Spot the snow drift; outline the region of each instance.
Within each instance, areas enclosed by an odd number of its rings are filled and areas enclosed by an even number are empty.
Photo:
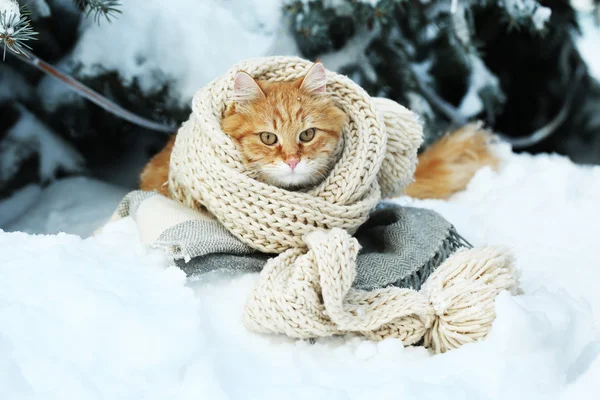
[[[364,340],[325,339],[312,343],[280,337],[254,335],[243,328],[240,316],[245,299],[258,276],[219,272],[190,280],[162,254],[142,247],[133,220],[127,219],[109,225],[101,235],[85,238],[71,234],[33,235],[20,232],[0,232],[0,398],[5,399],[293,399],[426,399],[593,399],[598,395],[600,372],[600,338],[595,324],[600,321],[599,264],[595,248],[599,235],[600,167],[575,166],[564,157],[516,155],[504,152],[505,164],[498,173],[482,169],[466,191],[447,201],[396,199],[400,203],[435,209],[451,221],[474,244],[492,243],[509,246],[515,252],[525,295],[516,297],[501,295],[497,302],[498,317],[487,340],[435,357],[420,347],[403,348],[399,340],[387,340],[377,344]],[[108,215],[124,190],[80,178],[62,181],[38,195],[42,202],[31,212],[10,227],[36,232],[69,231],[68,220],[82,237],[92,233],[102,209]],[[96,201],[89,207],[84,207],[91,197]]]

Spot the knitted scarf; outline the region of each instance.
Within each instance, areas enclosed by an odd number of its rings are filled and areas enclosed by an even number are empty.
[[[172,197],[190,212],[208,213],[238,241],[257,251],[275,255],[266,262],[244,311],[244,324],[253,331],[267,333],[283,333],[294,338],[309,338],[351,333],[377,340],[387,337],[399,337],[406,345],[421,341],[436,352],[443,352],[480,339],[487,335],[495,318],[494,301],[499,292],[505,290],[516,291],[517,283],[510,254],[496,247],[464,248],[452,252],[434,272],[420,274],[424,282],[421,289],[373,285],[357,286],[357,273],[362,270],[381,270],[390,264],[379,256],[370,260],[369,265],[357,266],[361,245],[354,235],[367,220],[381,199],[402,190],[411,180],[415,169],[417,150],[422,140],[422,128],[414,114],[393,101],[371,97],[360,87],[343,75],[327,72],[327,92],[350,119],[343,132],[344,145],[340,158],[324,181],[310,190],[294,192],[259,182],[249,178],[240,154],[229,137],[220,130],[220,120],[233,91],[233,77],[237,71],[244,70],[256,78],[279,82],[301,78],[312,64],[296,57],[271,57],[244,61],[197,92],[193,100],[191,116],[179,130],[170,160],[169,189]],[[413,248],[427,247],[413,229],[395,235],[414,249],[404,249],[404,263],[414,261],[413,268],[418,271],[421,265],[411,256],[422,253]],[[371,243],[376,246],[384,237],[374,237]],[[429,224],[425,213],[421,213],[423,224]],[[422,240],[430,241],[426,234]]]
[[[327,76],[328,93],[351,120],[343,131],[344,147],[341,156],[329,175],[320,185],[307,191],[290,191],[250,179],[241,155],[229,137],[220,130],[220,123],[228,101],[233,97],[233,85],[235,73],[242,69],[257,78],[276,81],[297,79],[304,75],[312,63],[295,57],[270,57],[245,61],[234,67],[198,92],[193,99],[192,114],[179,130],[171,156],[169,186],[173,197],[189,207],[197,209],[205,207],[235,236],[250,246],[267,253],[280,253],[292,248],[307,248],[302,236],[313,231],[340,228],[352,234],[365,221],[382,196],[389,196],[409,183],[414,173],[417,150],[422,140],[422,128],[414,114],[393,101],[385,99],[371,99],[365,91],[348,78],[328,71]]]

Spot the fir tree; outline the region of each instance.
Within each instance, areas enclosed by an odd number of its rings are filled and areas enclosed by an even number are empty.
[[[374,95],[392,98],[417,112],[425,122],[427,145],[448,130],[472,119],[482,119],[494,128],[507,105],[506,88],[493,70],[496,65],[490,65],[490,47],[493,37],[485,37],[491,24],[494,31],[503,33],[518,32],[518,37],[547,46],[545,38],[553,36],[560,26],[549,24],[554,10],[533,0],[504,0],[498,1],[478,0],[424,1],[392,0],[342,0],[334,2],[323,0],[296,1],[288,2],[287,10],[298,45],[305,56],[323,59],[350,76]],[[555,19],[559,22],[561,15],[560,2],[553,2],[558,15]],[[512,57],[507,53],[495,53],[492,57]],[[533,143],[514,141],[526,147]],[[523,134],[521,129],[506,134]],[[528,51],[535,52],[541,50],[532,46]],[[562,38],[562,43],[568,45],[569,38]],[[550,123],[552,118],[542,122]]]
[[[556,151],[569,155],[577,161],[600,162],[597,156],[600,145],[600,118],[596,117],[600,96],[599,84],[588,75],[587,68],[576,48],[572,32],[578,28],[575,13],[568,0],[287,0],[282,3],[300,55],[310,59],[322,59],[329,68],[348,75],[373,95],[391,98],[417,112],[425,123],[426,139],[424,147],[452,128],[474,119],[482,120],[492,129],[510,139],[519,148],[529,151]],[[11,11],[0,15],[0,43],[8,53],[0,66],[0,85],[8,89],[0,92],[0,198],[31,182],[47,181],[60,175],[82,173],[128,154],[132,140],[142,135],[152,138],[156,145],[148,154],[162,146],[166,137],[159,127],[175,126],[189,116],[189,110],[166,102],[172,92],[167,80],[152,93],[143,92],[136,80],[124,82],[117,71],[99,69],[95,76],[78,78],[93,91],[87,91],[87,98],[98,102],[69,102],[51,110],[43,106],[44,100],[35,95],[46,61],[55,64],[65,58],[77,42],[80,20],[90,18],[102,25],[120,16],[120,2],[112,0],[73,0],[69,8],[64,0],[18,0],[30,9],[14,8],[15,0],[0,0],[0,6],[12,3]],[[61,149],[55,158],[42,154],[41,148],[50,142]],[[101,94],[114,102],[102,102]],[[70,70],[77,77],[78,65]],[[123,108],[135,114],[123,113]]]
[[[125,155],[132,146],[133,134],[144,135],[144,130],[152,132],[176,129],[173,122],[183,120],[188,110],[170,109],[161,106],[167,89],[160,87],[154,95],[143,94],[136,81],[124,83],[114,71],[101,71],[95,78],[83,78],[78,81],[50,66],[65,57],[76,43],[78,36],[77,30],[82,18],[92,18],[95,23],[108,23],[120,14],[119,0],[92,1],[74,0],[70,8],[65,2],[49,0],[30,1],[0,0],[0,38],[0,43],[9,54],[0,65],[0,83],[8,94],[0,98],[0,199],[31,182],[47,183],[55,178],[67,175],[89,173],[97,166],[105,164]],[[77,88],[79,94],[91,101],[65,104],[51,111],[43,106],[44,100],[36,96],[36,87],[44,73],[49,74]],[[43,146],[52,142],[52,152]]]

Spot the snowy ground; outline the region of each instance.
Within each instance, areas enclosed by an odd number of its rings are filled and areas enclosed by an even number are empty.
[[[403,197],[399,201],[439,210],[474,244],[490,243],[508,245],[515,251],[526,294],[520,297],[500,296],[497,302],[498,318],[486,341],[434,357],[421,348],[403,348],[398,340],[388,340],[378,344],[360,340],[322,340],[313,345],[280,337],[257,336],[245,330],[241,322],[241,308],[257,276],[220,274],[189,280],[162,255],[142,247],[131,219],[111,224],[103,234],[85,239],[73,234],[39,235],[0,232],[0,399],[212,399],[495,399],[596,399],[600,388],[600,336],[595,326],[600,322],[600,262],[596,252],[600,228],[600,168],[575,166],[563,157],[505,154],[506,163],[498,173],[482,169],[466,191],[447,201],[414,201]],[[11,224],[9,229],[48,233],[62,230],[87,237],[112,210],[125,190],[83,178],[62,181],[37,194],[41,200],[33,210]]]
[[[398,202],[436,209],[456,225],[459,231],[473,243],[509,245],[515,252],[526,294],[519,297],[501,296],[497,303],[498,316],[488,340],[434,357],[421,348],[404,348],[393,339],[376,344],[360,340],[320,340],[316,344],[251,334],[242,327],[240,310],[257,276],[218,273],[198,279],[188,279],[161,254],[143,248],[131,219],[112,224],[100,236],[88,237],[107,218],[127,189],[84,178],[62,180],[43,190],[33,184],[0,205],[0,226],[13,233],[0,233],[0,400],[51,399],[213,399],[325,399],[330,400],[355,399],[549,399],[572,400],[597,399],[600,392],[600,335],[596,327],[600,322],[600,259],[596,254],[600,229],[600,168],[576,166],[560,156],[505,155],[506,163],[498,173],[483,169],[466,190],[449,201],[414,201],[405,197]],[[123,15],[112,24],[89,25],[72,58],[117,69],[127,78],[137,77],[147,90],[160,69],[184,97],[241,58],[253,55],[294,53],[275,12],[279,2],[252,0],[241,14],[230,10],[240,9],[241,0],[211,0],[189,12],[189,0],[174,0],[172,11],[159,7],[159,0],[131,0],[123,3]],[[598,76],[597,38],[577,43]],[[64,88],[47,80],[40,90],[55,104],[66,98]],[[216,48],[207,31],[225,32]],[[181,59],[181,48],[193,49],[194,58]],[[137,41],[126,34],[132,30],[143,33]],[[181,9],[189,15],[189,23],[181,24]],[[109,51],[117,40],[122,46],[119,52]],[[585,20],[586,39],[593,32]]]

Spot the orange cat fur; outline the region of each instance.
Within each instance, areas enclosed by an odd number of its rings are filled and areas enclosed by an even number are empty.
[[[290,189],[310,186],[325,178],[334,160],[334,153],[341,138],[341,134],[347,118],[346,114],[338,108],[326,93],[326,79],[325,70],[321,63],[315,63],[305,77],[292,82],[276,82],[256,81],[249,75],[242,72],[237,74],[234,85],[234,102],[229,106],[221,123],[222,130],[230,136],[237,145],[248,167],[252,178],[280,187]]]
[[[168,197],[170,196],[168,189],[168,177],[170,165],[170,157],[175,141],[175,135],[170,137],[170,138],[165,147],[148,162],[144,168],[140,176],[140,189],[148,191],[156,191]]]
[[[292,189],[315,184],[325,176],[334,161],[334,153],[341,137],[341,132],[347,117],[325,93],[325,71],[320,63],[316,63],[309,71],[305,77],[293,82],[270,82],[254,80],[250,75],[241,72],[236,75],[234,86],[234,101],[227,109],[221,124],[223,131],[231,137],[241,153],[253,178],[277,186]],[[490,134],[474,125],[468,125],[435,142],[420,156],[415,175],[416,180],[404,192],[410,196],[417,198],[446,198],[458,191],[463,190],[476,171],[483,166],[496,166],[497,160],[488,147]],[[173,135],[161,152],[154,156],[145,167],[140,177],[140,189],[145,190],[155,190],[164,195],[169,196],[167,184],[170,154],[175,140]]]
[[[499,163],[499,159],[492,152],[490,146],[492,135],[477,124],[473,123],[464,126],[441,138],[428,147],[418,158],[418,162],[414,177],[414,182],[407,187],[404,193],[410,197],[422,199],[430,198],[447,199],[454,193],[464,190],[475,173],[483,167],[489,166],[495,169]]]
[[[232,138],[247,165],[250,177],[282,188],[295,189],[309,186],[323,179],[334,161],[334,154],[341,139],[342,130],[348,116],[338,108],[326,93],[326,79],[325,70],[321,63],[315,63],[304,77],[292,82],[277,82],[257,81],[245,72],[239,72],[235,77],[233,102],[229,105],[221,122],[221,129]],[[166,183],[168,176],[170,154],[174,143],[173,136],[165,148],[151,160],[142,173],[140,179],[140,188],[144,190],[156,190],[163,194],[168,192]]]

